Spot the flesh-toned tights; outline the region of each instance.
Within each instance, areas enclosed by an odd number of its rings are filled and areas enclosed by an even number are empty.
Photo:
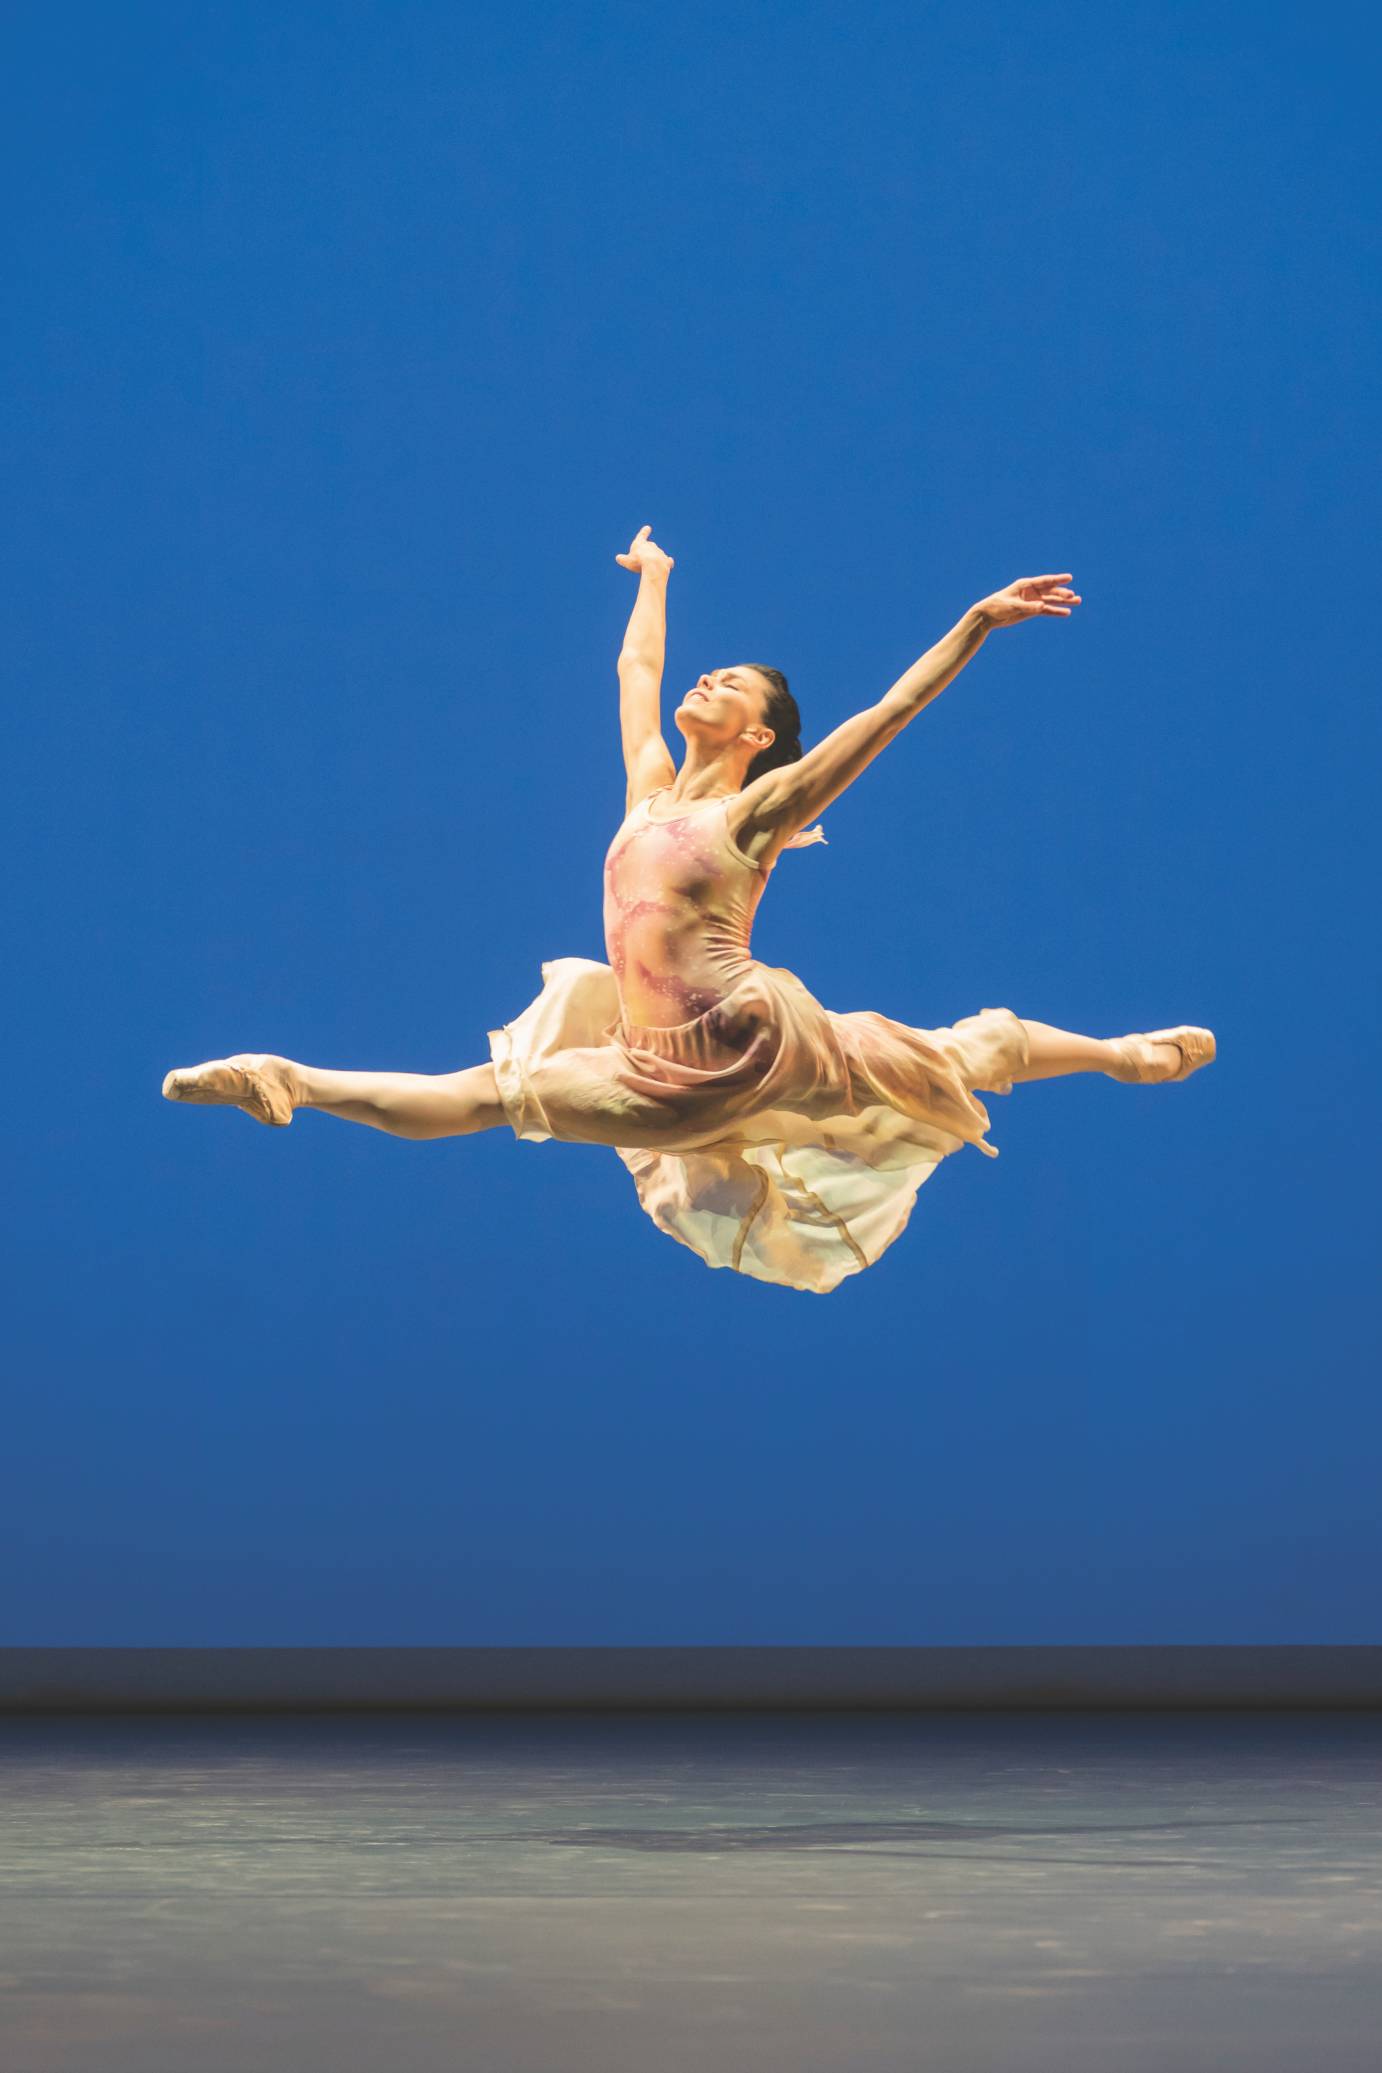
[[[295,1107],[311,1108],[404,1138],[426,1140],[469,1134],[500,1126],[506,1121],[491,1063],[434,1075],[402,1072],[334,1070],[276,1058],[271,1063],[291,1092]],[[1114,1039],[1096,1039],[1023,1017],[1029,1040],[1029,1064],[1012,1077],[1021,1082],[1100,1071],[1122,1077]],[[1150,1048],[1165,1055],[1168,1068],[1174,1071],[1180,1057],[1174,1045],[1157,1045]]]

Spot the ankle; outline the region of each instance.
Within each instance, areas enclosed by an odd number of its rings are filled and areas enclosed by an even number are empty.
[[[1140,1078],[1140,1062],[1135,1054],[1133,1047],[1137,1041],[1135,1037],[1122,1036],[1102,1040],[1107,1062],[1103,1068],[1106,1074],[1123,1083],[1134,1083]]]
[[[284,1057],[274,1057],[272,1063],[294,1109],[314,1106],[310,1069]]]

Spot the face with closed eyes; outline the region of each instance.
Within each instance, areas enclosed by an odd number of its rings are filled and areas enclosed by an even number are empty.
[[[737,665],[705,672],[685,695],[673,718],[689,744],[693,739],[710,751],[742,741],[754,756],[774,739],[773,731],[764,721],[765,704],[771,686],[751,665]]]

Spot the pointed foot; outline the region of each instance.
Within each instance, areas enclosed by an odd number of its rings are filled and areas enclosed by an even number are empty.
[[[1217,1046],[1213,1031],[1196,1026],[1182,1025],[1151,1032],[1131,1034],[1111,1041],[1119,1061],[1118,1069],[1110,1069],[1109,1076],[1128,1084],[1151,1084],[1188,1078],[1191,1073],[1215,1059]]]
[[[162,1093],[169,1100],[199,1104],[238,1106],[262,1123],[283,1128],[292,1122],[295,1105],[287,1062],[270,1054],[237,1054],[231,1057],[170,1071],[163,1080]]]

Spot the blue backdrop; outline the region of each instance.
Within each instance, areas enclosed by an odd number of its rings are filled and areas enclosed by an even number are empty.
[[[18,219],[7,357],[12,487],[9,630],[5,1399],[0,1640],[11,1643],[1235,1643],[1380,1641],[1374,1296],[1376,728],[1376,153],[1357,11],[1236,6],[704,6],[275,5],[25,9],[6,184]],[[990,1100],[999,1161],[959,1152],[922,1189],[910,1228],[879,1265],[822,1299],[711,1271],[648,1223],[613,1152],[487,1137],[417,1146],[310,1113],[285,1131],[159,1099],[166,1068],[239,1049],[430,1072],[480,1060],[559,954],[601,955],[599,863],[623,808],[614,661],[637,584],[613,559],[645,521],[672,555],[667,715],[702,668],[759,659],[788,671],[812,738],[882,692],[976,597],[1022,573],[1072,569],[1081,611],[1002,634],[825,817],[831,844],[782,859],[754,943],[826,1001],[936,1027],[989,1003],[1100,1035],[1188,1020],[1218,1031],[1219,1063],[1169,1089],[1080,1077]]]

